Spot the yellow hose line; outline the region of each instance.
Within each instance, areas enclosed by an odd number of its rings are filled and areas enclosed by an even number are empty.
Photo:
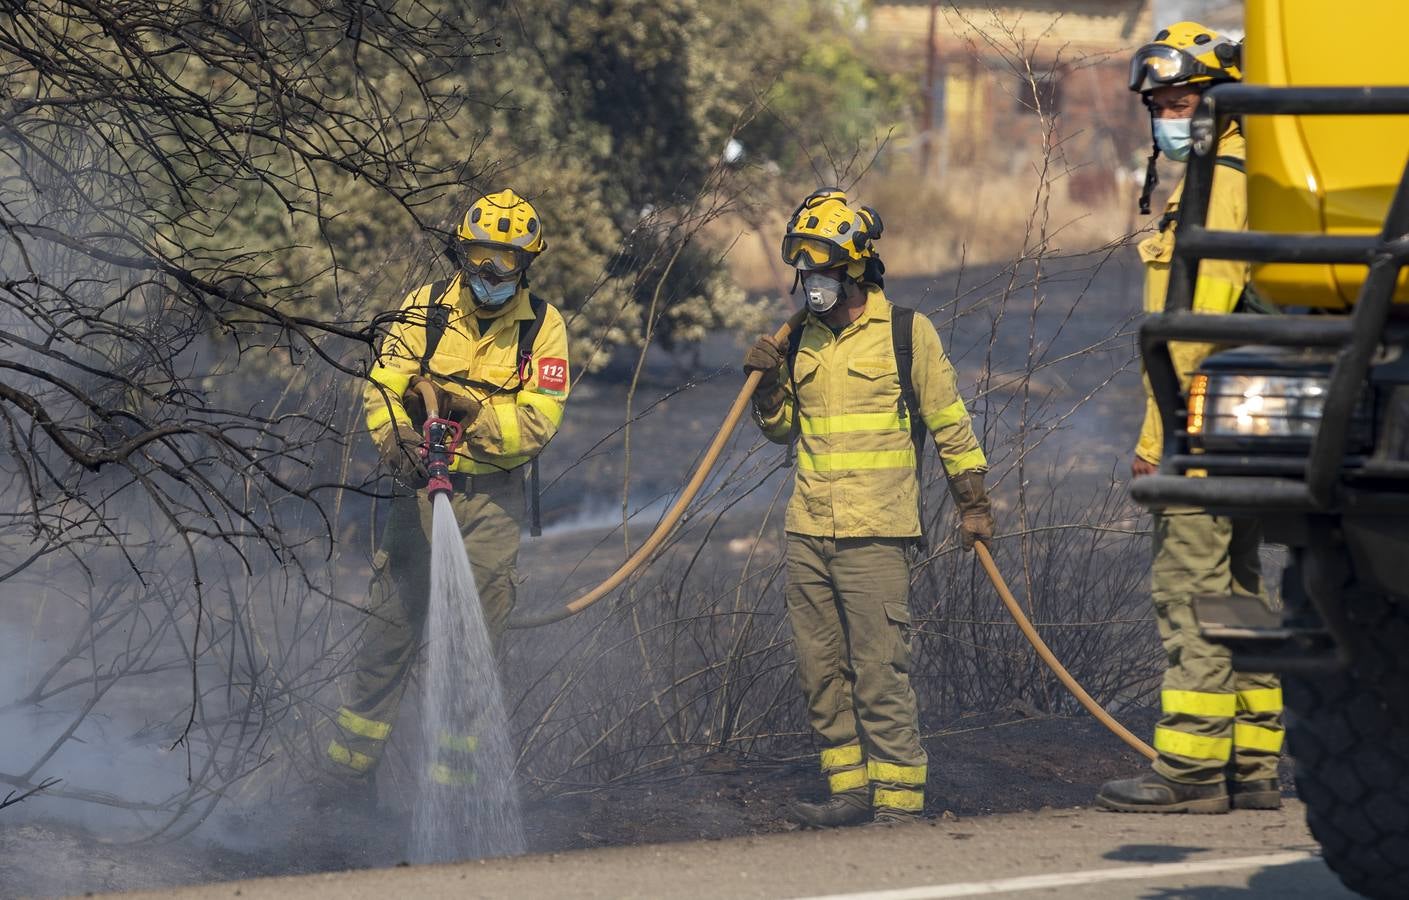
[[[414,387],[421,396],[425,407],[427,418],[438,418],[439,414],[435,391],[431,383],[426,380],[420,380]]]
[[[1038,633],[1007,586],[985,543],[978,540],[974,548],[985,571],[1007,610],[1038,655],[1082,706],[1108,729],[1132,748],[1152,761],[1157,755],[1155,750],[1137,737],[1117,721],[1088,694],[1060,662]]]
[[[620,567],[598,586],[559,609],[542,615],[512,620],[509,628],[530,628],[554,623],[582,611],[615,590],[653,556],[677,525],[689,505],[703,486],[748,407],[762,373],[755,370],[749,374],[713,441],[696,467],[690,479],[674,503],[649,537]],[[805,311],[798,311],[775,333],[775,340],[785,343],[792,329],[801,326]]]
[[[710,474],[747,408],[762,373],[756,371],[750,373],[711,444],[676,501],[646,541],[609,577],[591,590],[557,610],[537,616],[515,619],[508,627],[518,629],[538,627],[560,621],[584,610],[616,589],[650,559],[674,529]],[[1154,759],[1157,753],[1107,713],[1068,672],[1039,635],[1009,590],[986,545],[980,541],[974,546],[981,563],[1006,608],[1038,655],[1087,711],[1124,742],[1148,758]],[[785,342],[792,329],[801,326],[805,311],[798,311],[774,334],[779,343]],[[417,385],[426,399],[428,411],[434,409],[434,394],[425,383]]]

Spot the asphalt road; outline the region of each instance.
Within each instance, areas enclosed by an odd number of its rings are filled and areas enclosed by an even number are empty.
[[[465,863],[244,881],[125,896],[163,898],[382,898],[386,897],[665,898],[706,897],[901,900],[979,896],[1229,900],[1264,897],[1281,899],[1350,897],[1318,857],[1304,824],[1302,807],[1293,800],[1282,812],[1237,812],[1224,816],[1137,817],[1085,809],[1055,810],[967,819],[936,819],[909,826],[779,834],[731,840],[613,848]]]

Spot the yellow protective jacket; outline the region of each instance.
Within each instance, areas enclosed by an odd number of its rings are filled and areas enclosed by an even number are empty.
[[[522,287],[494,318],[477,320],[473,303],[457,277],[450,284],[444,299],[432,296],[432,285],[425,285],[408,295],[382,344],[364,391],[366,426],[377,439],[396,422],[411,424],[401,399],[413,375],[419,374],[427,338],[427,311],[433,303],[454,304],[448,326],[431,359],[429,376],[438,386],[454,394],[473,396],[484,405],[475,421],[468,426],[451,468],[454,473],[487,474],[519,467],[538,454],[559,429],[570,385],[567,336],[561,313],[549,304],[541,329],[534,340],[528,380],[520,386],[517,355],[520,321],[533,318],[528,289]]]
[[[1165,225],[1158,233],[1142,241],[1137,248],[1145,266],[1144,309],[1147,314],[1163,311],[1175,241],[1173,214],[1178,210],[1184,184],[1182,178],[1166,205]],[[1220,314],[1233,312],[1249,278],[1250,264],[1244,261],[1204,259],[1200,263],[1193,299],[1193,311]],[[1246,174],[1227,165],[1217,164],[1215,168],[1206,227],[1218,230],[1242,231],[1247,229]],[[1147,377],[1144,382],[1147,400],[1144,420],[1136,450],[1138,456],[1153,464],[1159,463],[1163,441],[1162,425]],[[1199,364],[1214,350],[1214,344],[1175,342],[1169,345],[1174,365],[1184,389]],[[1246,142],[1234,123],[1220,139],[1217,155],[1245,160]]]
[[[799,440],[795,489],[786,513],[787,532],[835,538],[866,537],[914,537],[920,534],[915,450],[902,398],[892,339],[892,307],[881,289],[867,284],[867,302],[859,318],[837,334],[813,315],[806,316],[794,372],[782,372],[786,401],[772,417],[755,416],[767,439],[784,444],[792,438],[795,412]],[[947,474],[986,469],[987,463],[958,390],[955,373],[931,321],[916,314],[912,331],[913,353],[912,378],[924,424],[933,435]]]

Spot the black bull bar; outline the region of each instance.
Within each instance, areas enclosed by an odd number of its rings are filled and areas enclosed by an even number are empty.
[[[1205,93],[1192,123],[1193,155],[1187,169],[1164,313],[1149,317],[1140,329],[1140,348],[1164,430],[1161,473],[1133,481],[1132,498],[1146,506],[1192,505],[1228,512],[1327,512],[1357,510],[1368,512],[1409,512],[1409,492],[1351,490],[1340,479],[1349,425],[1375,353],[1385,335],[1400,270],[1409,262],[1409,162],[1392,200],[1380,235],[1352,236],[1211,230],[1205,227],[1217,154],[1216,144],[1230,117],[1242,115],[1409,115],[1409,87],[1322,88],[1302,87],[1276,88],[1241,84],[1217,86]],[[1186,429],[1186,401],[1168,348],[1171,341],[1331,348],[1336,350],[1321,421],[1301,471],[1275,476],[1260,475],[1189,477],[1182,472],[1208,466],[1210,456],[1191,454]],[[1256,314],[1203,315],[1190,311],[1201,259],[1365,265],[1369,271],[1349,316],[1271,316]],[[1383,474],[1409,478],[1409,465],[1391,466]]]

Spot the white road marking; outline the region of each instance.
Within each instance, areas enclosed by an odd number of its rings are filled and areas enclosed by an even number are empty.
[[[1291,864],[1317,858],[1309,852],[1296,851],[1251,856],[1162,864],[1155,864],[1017,877],[991,880],[876,891],[813,896],[799,900],[941,900],[945,898],[967,897],[1127,880],[1138,880]]]

